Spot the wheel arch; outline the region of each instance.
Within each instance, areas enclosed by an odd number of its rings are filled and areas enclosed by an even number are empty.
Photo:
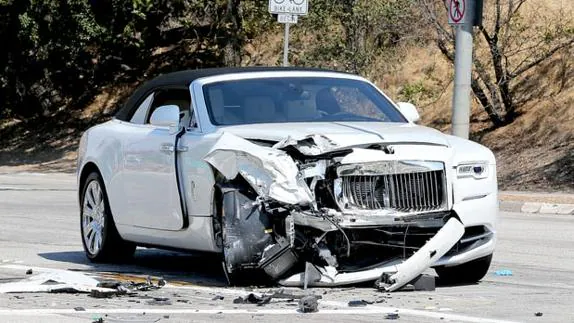
[[[95,163],[90,161],[91,162],[88,162],[83,166],[79,176],[78,185],[78,200],[81,205],[82,199],[82,195],[86,179],[92,172],[94,172],[98,173],[100,177],[103,181],[103,177],[101,172],[98,167]]]

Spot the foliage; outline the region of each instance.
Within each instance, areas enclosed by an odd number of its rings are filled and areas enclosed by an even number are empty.
[[[299,62],[304,65],[327,66],[357,73],[364,73],[372,63],[375,57],[380,56],[382,52],[396,46],[412,37],[418,35],[417,24],[412,18],[416,11],[413,0],[314,0],[312,4],[312,10],[309,17],[303,19],[303,28],[308,31],[318,33],[316,42],[310,44],[307,55]]]
[[[239,0],[69,0],[1,0],[0,5],[0,41],[4,44],[9,44],[0,54],[0,100],[2,104],[1,116],[45,117],[70,104],[69,98],[79,99],[88,98],[95,88],[121,77],[137,76],[150,67],[154,49],[164,46],[176,46],[186,39],[205,47],[209,53],[206,59],[187,62],[174,62],[173,69],[193,67],[187,64],[227,65],[239,63],[243,38],[239,8]]]
[[[0,116],[47,118],[59,111],[81,107],[103,86],[117,82],[136,82],[162,72],[190,68],[226,65],[239,65],[246,60],[245,45],[253,39],[279,32],[279,27],[267,10],[267,2],[258,0],[0,0],[0,41],[6,46],[0,53]],[[386,60],[390,53],[400,53],[403,45],[427,42],[433,39],[449,59],[453,58],[453,32],[445,23],[444,0],[311,0],[309,16],[302,18],[292,33],[291,62],[301,66],[326,67],[363,74],[370,74],[372,66]],[[560,19],[537,19],[542,22],[534,25],[521,9],[525,0],[486,0],[485,25],[479,29],[480,40],[476,48],[491,54],[487,59],[475,59],[474,92],[497,126],[514,120],[517,101],[516,92],[517,81],[523,80],[530,70],[561,49],[574,44],[574,18],[563,11]],[[406,84],[398,95],[407,100],[416,101],[432,95],[421,83]],[[431,28],[435,30],[434,37],[429,37]],[[390,66],[396,62],[384,62]]]
[[[518,96],[520,85],[529,78],[533,70],[547,61],[560,51],[574,47],[574,12],[563,7],[552,9],[539,7],[540,3],[530,2],[526,0],[491,0],[485,2],[484,22],[482,26],[477,26],[473,73],[471,86],[474,94],[487,113],[496,128],[513,122],[518,114],[517,107],[522,101]],[[446,58],[452,62],[454,61],[454,31],[446,25],[446,9],[442,0],[418,0],[425,13],[426,20],[435,31],[435,42]],[[528,13],[524,8],[530,6]]]

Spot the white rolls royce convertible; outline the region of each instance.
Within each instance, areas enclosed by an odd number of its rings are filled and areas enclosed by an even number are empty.
[[[247,277],[265,277],[286,286],[337,286],[377,280],[385,290],[393,291],[416,279],[428,268],[434,268],[441,279],[456,283],[478,281],[487,273],[495,246],[498,208],[496,166],[493,152],[479,144],[417,125],[419,114],[412,104],[394,102],[371,82],[355,75],[318,69],[256,67],[183,71],[162,75],[144,84],[134,92],[112,120],[90,128],[80,140],[77,170],[82,239],[86,255],[91,261],[113,261],[133,255],[137,246],[218,253],[229,281]]]

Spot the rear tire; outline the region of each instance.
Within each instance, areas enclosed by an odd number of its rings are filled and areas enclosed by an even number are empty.
[[[492,253],[491,255],[468,262],[461,265],[450,267],[436,267],[435,269],[441,281],[450,284],[471,284],[480,281],[487,273],[492,260]]]
[[[115,225],[110,209],[109,202],[103,181],[98,172],[92,172],[86,179],[82,188],[80,216],[80,224],[82,240],[85,253],[88,259],[93,262],[100,262],[119,261],[128,259],[132,257],[136,249],[136,245],[121,238]]]

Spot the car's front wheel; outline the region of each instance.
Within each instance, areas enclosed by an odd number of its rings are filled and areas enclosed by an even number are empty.
[[[100,176],[97,172],[93,172],[87,178],[83,187],[81,198],[81,231],[83,244],[86,255],[91,261],[98,262],[124,260],[131,257],[134,253],[136,248],[135,244],[125,241],[121,238],[117,230],[110,211],[109,203],[103,182]]]
[[[468,262],[457,266],[447,267],[436,267],[435,269],[441,281],[450,284],[471,284],[480,281],[487,273],[492,260],[492,253],[491,255]]]

